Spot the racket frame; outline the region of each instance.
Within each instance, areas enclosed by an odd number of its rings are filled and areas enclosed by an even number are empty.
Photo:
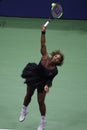
[[[58,3],[56,3],[56,6],[52,7],[51,8],[51,15],[48,20],[47,20],[43,26],[46,27],[49,25],[51,18],[52,17],[54,19],[59,18],[57,19],[61,18],[62,14],[63,16],[63,11],[62,6]],[[61,9],[59,17],[56,13],[56,16],[53,16],[53,10],[54,12],[56,7],[57,9],[59,7]]]

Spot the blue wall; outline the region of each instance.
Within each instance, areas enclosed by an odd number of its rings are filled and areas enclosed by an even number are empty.
[[[47,18],[49,16],[50,8],[51,3],[53,2],[57,2],[57,0],[30,0],[32,1],[28,0],[0,0],[0,16],[9,16],[24,17],[37,17],[42,18],[40,17]],[[58,1],[62,4],[64,12],[64,13],[62,17],[62,18],[67,19],[87,19],[87,0],[60,0]]]

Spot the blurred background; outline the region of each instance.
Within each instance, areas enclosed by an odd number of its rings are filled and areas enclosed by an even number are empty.
[[[50,6],[52,2],[59,2],[61,3],[63,7],[64,13],[62,18],[67,19],[87,19],[87,0],[42,0],[44,1],[38,0],[0,0],[0,16],[9,16],[24,17],[33,17],[38,18],[36,17],[42,18],[40,17],[45,18],[49,16],[50,8]]]

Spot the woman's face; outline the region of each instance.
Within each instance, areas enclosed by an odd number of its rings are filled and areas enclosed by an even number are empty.
[[[52,62],[56,63],[60,62],[61,56],[58,54],[54,55],[52,58]]]

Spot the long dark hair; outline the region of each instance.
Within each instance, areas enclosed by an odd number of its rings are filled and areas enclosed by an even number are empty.
[[[64,57],[63,52],[62,54],[60,50],[56,50],[52,52],[51,55],[52,57],[58,54],[59,56],[60,54],[61,59],[60,57],[60,61],[57,62],[56,65],[61,66],[64,62]]]

